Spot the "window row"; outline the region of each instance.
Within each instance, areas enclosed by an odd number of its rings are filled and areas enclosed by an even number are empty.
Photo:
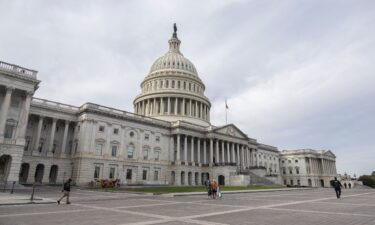
[[[104,125],[100,125],[98,129],[99,132],[103,132],[105,131],[105,127]],[[128,135],[128,137],[133,138],[135,137],[135,133],[134,131],[130,131]],[[119,133],[119,128],[113,128],[113,134],[118,135]],[[150,134],[146,134],[148,133],[144,134],[144,140],[150,140]],[[155,141],[158,142],[160,141],[160,136],[158,135],[156,136],[155,137]]]
[[[129,159],[133,159],[135,156],[135,145],[131,143],[132,144],[127,145],[127,158]],[[150,147],[146,146],[144,146],[142,150],[142,156],[143,160],[151,160],[149,154],[151,151]],[[96,143],[96,154],[97,156],[101,156],[103,153],[104,147],[104,143]],[[160,160],[161,153],[161,149],[159,148],[154,148],[153,155],[153,160],[158,161]],[[112,144],[111,147],[111,155],[112,157],[116,157],[118,156],[118,152],[119,146],[116,144]]]
[[[103,170],[103,166],[99,165],[95,165],[94,170],[94,179],[98,179],[103,177],[102,170]],[[109,172],[108,177],[110,179],[117,179],[119,175],[117,171],[117,167],[115,166],[113,166],[109,168]],[[133,169],[129,168],[126,171],[125,178],[126,176],[126,180],[132,180],[134,175],[136,178],[136,174],[133,175],[134,172]],[[148,176],[149,170],[147,169],[143,169],[142,172],[142,180],[147,181],[145,180],[149,180],[149,174]],[[154,170],[153,173],[153,179],[154,181],[158,181],[160,178],[160,171],[158,170]]]
[[[193,82],[184,81],[176,80],[152,80],[154,81],[149,81],[142,85],[142,92],[144,93],[161,89],[173,89],[186,90],[197,93],[203,93],[203,87],[200,85]]]

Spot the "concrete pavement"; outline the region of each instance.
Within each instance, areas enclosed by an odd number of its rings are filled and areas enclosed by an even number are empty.
[[[115,225],[130,224],[140,225],[151,224],[219,224],[250,224],[273,225],[293,224],[300,225],[355,225],[375,225],[375,189],[344,189],[342,199],[336,199],[333,189],[313,189],[313,190],[243,193],[223,195],[223,200],[208,200],[203,196],[181,196],[170,198],[159,196],[150,196],[126,193],[96,192],[84,190],[72,190],[72,205],[43,204],[4,206],[0,206],[0,225],[20,225],[65,224],[74,225],[111,224]],[[54,199],[60,196],[58,190],[48,189],[50,190],[39,190],[40,197]]]

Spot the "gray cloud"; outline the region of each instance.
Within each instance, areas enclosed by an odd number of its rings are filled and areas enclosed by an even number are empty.
[[[167,51],[167,41],[171,34],[172,23],[177,22],[184,55],[194,63],[207,88],[206,93],[213,103],[212,122],[216,125],[222,125],[225,121],[224,99],[228,97],[229,111],[229,121],[236,124],[252,137],[264,143],[277,146],[281,149],[305,148],[331,149],[338,157],[337,164],[339,172],[358,173],[368,173],[374,170],[375,161],[372,156],[374,145],[375,81],[373,60],[375,55],[375,33],[373,29],[375,2],[369,1],[250,1],[32,1],[2,0],[0,4],[0,18],[2,22],[0,40],[0,60],[39,70],[39,79],[43,81],[35,96],[78,106],[89,101],[133,112],[132,101],[139,92],[139,85],[155,59]]]

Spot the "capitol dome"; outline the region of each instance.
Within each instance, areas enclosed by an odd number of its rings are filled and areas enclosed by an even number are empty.
[[[141,94],[136,97],[134,101],[134,112],[140,115],[152,117],[168,121],[185,121],[204,126],[210,125],[209,118],[211,104],[209,100],[204,94],[205,86],[199,77],[196,69],[192,62],[183,56],[180,50],[181,41],[177,38],[177,29],[174,25],[174,32],[169,41],[169,51],[157,59],[152,65],[148,74],[141,84]]]

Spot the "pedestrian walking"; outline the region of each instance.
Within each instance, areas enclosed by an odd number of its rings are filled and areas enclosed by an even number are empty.
[[[64,197],[68,198],[66,200],[66,204],[71,204],[69,200],[71,188],[71,183],[72,179],[69,178],[64,184],[62,192],[64,192],[63,196],[58,200],[57,201],[58,204],[60,204],[60,202]]]
[[[334,177],[334,180],[331,180],[331,184],[333,187],[336,193],[337,198],[340,198],[341,194],[341,190],[342,186],[341,182],[338,179],[337,181],[337,177]]]
[[[222,194],[220,186],[218,184],[217,189],[217,199],[220,199],[221,201],[222,195]]]
[[[211,184],[212,199],[216,199],[217,189],[217,183],[215,179],[212,179]]]
[[[208,178],[205,182],[205,186],[207,191],[208,197],[208,201],[210,199],[211,195],[211,183],[209,179]]]

